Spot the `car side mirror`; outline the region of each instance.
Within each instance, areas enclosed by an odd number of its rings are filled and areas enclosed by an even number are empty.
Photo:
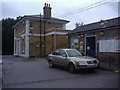
[[[62,54],[63,57],[67,57],[67,55],[66,54]]]

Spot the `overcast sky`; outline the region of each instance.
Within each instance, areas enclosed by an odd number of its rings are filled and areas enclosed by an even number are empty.
[[[71,21],[69,22],[71,23],[67,24],[67,29],[69,29],[71,30],[75,28],[75,23],[78,22],[78,23],[83,22],[85,24],[91,23],[102,20],[113,18],[118,16],[118,1],[120,0],[115,0],[115,2],[111,2],[111,0],[108,1],[104,0],[8,0],[2,0],[0,4],[0,12],[2,9],[2,16],[0,16],[0,19],[5,18],[9,18],[7,17],[14,18],[15,18],[19,16],[30,15],[41,14],[39,13],[43,14],[43,9],[44,3],[47,3],[51,5],[52,9],[52,16],[55,17],[67,20]],[[84,10],[88,8],[88,6],[92,7],[92,8],[88,10]],[[98,6],[99,4],[103,4],[101,3],[107,3],[99,6]],[[102,2],[97,5],[96,3],[98,2]],[[96,5],[93,5],[94,3]],[[93,6],[90,6],[91,5]]]

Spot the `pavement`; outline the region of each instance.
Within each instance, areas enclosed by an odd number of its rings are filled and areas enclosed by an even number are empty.
[[[49,68],[47,61],[44,59],[34,58],[28,59],[19,57],[9,56],[3,56],[3,88],[118,88],[118,74],[117,72],[113,72],[99,69],[94,72],[89,71],[85,72],[78,72],[74,74],[70,73],[69,73],[67,69],[64,69],[59,67],[53,68],[54,69]]]

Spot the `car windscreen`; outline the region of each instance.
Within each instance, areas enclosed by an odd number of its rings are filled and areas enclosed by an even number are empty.
[[[67,53],[69,57],[73,57],[82,56],[82,54],[77,50],[66,50]]]

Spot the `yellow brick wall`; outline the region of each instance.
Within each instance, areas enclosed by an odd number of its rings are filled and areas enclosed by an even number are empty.
[[[58,27],[58,28],[62,28],[62,24],[58,23],[50,22],[46,22],[44,23],[42,20],[41,25],[41,34],[44,34],[44,25],[45,25],[45,29],[46,31],[53,28]],[[33,22],[33,29],[30,29],[30,33],[39,34],[40,34],[40,21],[32,20],[29,21],[32,22]]]
[[[66,36],[64,35],[56,35],[56,49],[58,49],[67,48],[68,44],[68,40]],[[45,53],[46,51],[46,55],[53,51],[54,47],[54,41],[53,37],[55,36],[50,35],[48,36],[46,36],[46,48],[45,46],[46,50]],[[30,43],[33,43],[34,45],[34,56],[40,56],[40,47],[36,47],[37,42],[40,42],[40,41],[40,37],[36,36],[30,36]],[[41,49],[42,52],[41,55],[44,56],[44,47],[41,47],[42,51]],[[41,42],[43,41],[44,41],[44,37],[42,37],[42,41]]]
[[[54,30],[50,30],[45,33],[57,32],[62,32],[67,33],[71,31],[72,30],[63,30],[58,29]]]
[[[40,47],[37,47],[37,42],[40,42],[40,37],[36,36],[30,36],[29,40],[30,38],[29,43],[35,44],[34,45],[34,49],[33,47],[34,53],[33,51],[34,55],[35,56],[40,56]],[[31,48],[30,47],[30,49],[31,49]]]
[[[21,22],[15,29],[15,36],[19,36],[20,35],[25,34],[25,29],[26,25],[25,27],[25,21]],[[24,31],[23,29],[24,26]],[[23,25],[23,23],[24,23],[24,24]]]
[[[53,36],[51,35],[47,36],[46,37],[46,54],[49,54],[52,50],[53,52]]]
[[[68,40],[66,36],[67,35],[56,35],[56,48],[59,49],[67,48],[68,46]]]

